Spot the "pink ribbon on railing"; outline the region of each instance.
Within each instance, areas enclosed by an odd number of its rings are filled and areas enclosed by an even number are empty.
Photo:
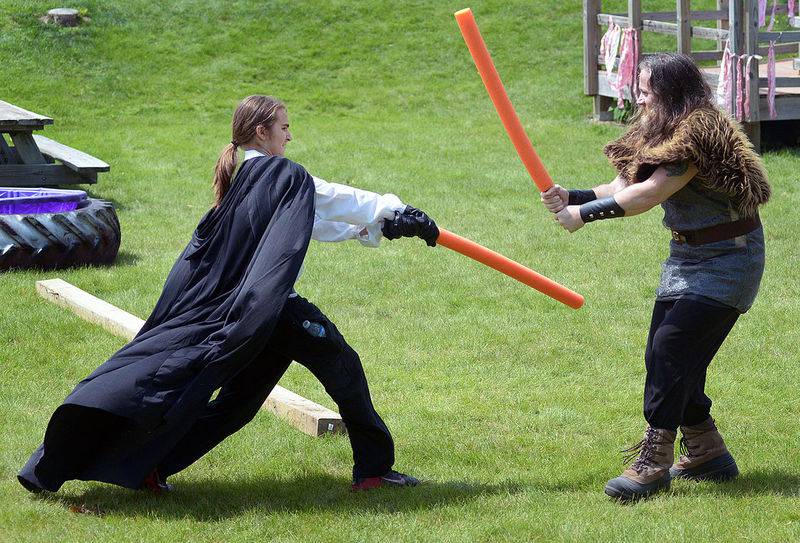
[[[777,117],[777,113],[775,101],[776,87],[776,76],[775,53],[774,49],[775,45],[775,41],[770,41],[768,52],[768,89],[767,98],[770,117],[771,119],[775,119]]]
[[[626,28],[623,31],[619,64],[619,70],[616,82],[610,81],[612,88],[618,91],[618,107],[624,107],[624,87],[629,86],[633,101],[635,99],[638,87],[637,74],[637,69],[639,57],[639,37],[638,30],[633,28]]]
[[[638,94],[638,66],[641,54],[640,51],[640,34],[638,29],[633,29],[633,61],[630,74],[630,79],[632,83],[631,88],[632,101],[635,101]]]
[[[733,55],[730,50],[730,42],[726,41],[721,62],[716,94],[717,104],[740,122],[750,119],[751,95],[750,90],[752,63],[754,59],[763,59],[758,55]],[[768,48],[767,83],[767,100],[771,120],[778,117],[775,100],[776,86],[775,41],[771,41]],[[736,102],[732,103],[732,88],[736,88]]]
[[[773,30],[774,22],[775,24],[776,10],[776,4],[777,0],[773,0],[770,21],[766,31],[770,32]]]
[[[717,104],[727,112],[732,113],[731,108],[731,60],[730,41],[726,40],[720,67],[717,89]]]
[[[752,68],[751,64],[753,60],[760,57],[757,55],[751,55],[748,57],[745,55],[742,56],[747,58],[745,68],[745,90],[744,95],[743,118],[750,118],[750,104],[751,98],[750,94],[751,68]]]
[[[621,33],[621,28],[617,25],[612,20],[609,25],[608,29],[601,39],[600,50],[600,55],[604,58],[604,62],[606,67],[606,75],[607,81],[611,84],[614,77],[613,72],[616,59],[619,48]]]

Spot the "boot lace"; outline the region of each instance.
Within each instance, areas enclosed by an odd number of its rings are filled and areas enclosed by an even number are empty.
[[[679,451],[680,455],[686,456],[688,458],[696,457],[697,456],[690,446],[690,440],[687,440],[685,436],[681,436],[679,444]]]
[[[650,461],[654,455],[657,435],[653,429],[648,427],[644,437],[641,441],[621,451],[624,454],[623,459],[623,465],[627,465],[635,458],[631,468],[637,471],[641,471],[645,466],[649,465]]]

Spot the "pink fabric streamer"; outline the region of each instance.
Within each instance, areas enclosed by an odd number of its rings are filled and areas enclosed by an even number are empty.
[[[759,0],[758,7],[758,28],[763,27],[766,23],[765,24],[766,8],[766,4],[767,0]]]
[[[788,16],[790,19],[794,18],[795,14],[795,0],[788,0]]]
[[[627,86],[630,88],[632,99],[635,100],[636,91],[638,88],[637,73],[637,69],[639,58],[639,37],[637,29],[629,28],[625,28],[623,32],[621,43],[621,47],[618,76],[616,82],[608,81],[614,89],[618,91],[618,107],[624,107],[624,87]]]
[[[635,102],[638,92],[638,67],[640,59],[640,33],[636,29],[633,36],[634,48],[634,61],[631,75],[632,85],[631,89],[632,99]]]
[[[770,32],[773,30],[774,22],[775,24],[776,8],[776,4],[777,0],[773,0],[770,21],[766,31]]]
[[[736,96],[736,107],[735,118],[739,121],[744,121],[744,96],[745,92],[744,81],[744,60],[746,55],[737,56],[736,83],[736,87],[737,91]]]
[[[610,23],[607,31],[602,38],[600,46],[600,55],[604,58],[604,62],[606,67],[606,77],[608,82],[613,86],[612,82],[615,77],[613,73],[615,61],[618,53],[621,33],[621,28],[612,21]]]
[[[745,69],[745,86],[744,107],[743,105],[744,113],[743,118],[750,119],[750,107],[751,97],[750,93],[751,71],[752,66],[751,65],[753,60],[760,57],[756,55],[752,55],[747,58]]]
[[[720,70],[717,88],[717,104],[722,108],[729,113],[733,113],[731,110],[731,60],[730,41],[726,40],[722,59],[720,65]]]
[[[770,117],[771,119],[775,119],[777,117],[777,113],[775,101],[776,87],[776,77],[775,54],[774,48],[775,46],[775,41],[771,41],[769,45],[768,54],[768,91],[767,98]]]

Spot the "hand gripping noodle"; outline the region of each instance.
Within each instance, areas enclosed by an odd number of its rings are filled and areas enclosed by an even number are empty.
[[[583,296],[520,264],[496,252],[482,246],[472,241],[452,233],[439,227],[440,232],[437,243],[471,258],[535,289],[550,297],[575,309],[580,308],[584,302]]]
[[[455,13],[455,17],[468,48],[490,97],[517,152],[535,184],[543,192],[553,186],[552,179],[543,164],[532,145],[505,90],[498,73],[495,68],[487,48],[474,19],[471,9],[467,8]]]

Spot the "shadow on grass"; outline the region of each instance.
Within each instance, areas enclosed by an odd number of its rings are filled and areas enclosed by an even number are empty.
[[[750,470],[743,472],[734,480],[723,482],[702,482],[680,479],[674,479],[668,492],[659,496],[671,497],[707,496],[746,497],[769,496],[800,497],[800,473],[788,470],[775,469],[773,470]],[[590,471],[585,474],[565,480],[540,483],[534,483],[533,486],[546,491],[557,493],[592,491],[603,493],[605,482],[619,474]]]
[[[115,262],[110,266],[132,266],[136,264],[140,259],[139,255],[124,250],[120,250],[117,255]]]
[[[680,494],[713,494],[731,497],[750,497],[762,495],[773,495],[791,497],[800,497],[800,473],[777,469],[775,470],[750,470],[743,472],[734,480],[721,483],[705,482],[698,482],[686,480],[672,480],[672,489]]]
[[[384,488],[363,492],[351,492],[347,480],[323,474],[313,474],[290,479],[245,479],[225,481],[179,481],[174,492],[161,495],[127,490],[112,486],[100,486],[77,495],[43,493],[40,499],[63,506],[72,511],[97,515],[113,514],[126,516],[155,515],[164,518],[191,518],[202,521],[223,519],[254,512],[261,513],[328,512],[361,514],[365,512],[380,513],[428,509],[451,503],[459,503],[487,495],[514,494],[524,490],[514,483],[494,484],[483,484],[471,482],[424,482],[413,488]]]

